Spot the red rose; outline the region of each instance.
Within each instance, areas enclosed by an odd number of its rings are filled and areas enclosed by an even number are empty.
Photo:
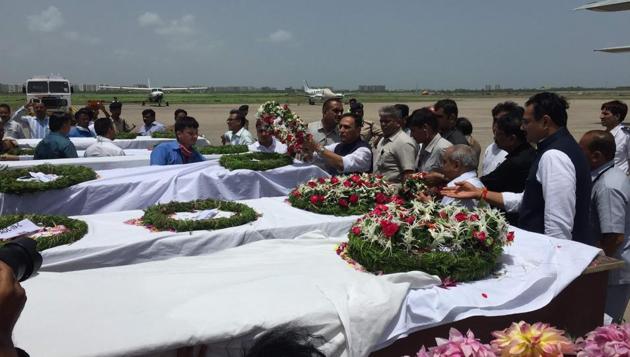
[[[392,199],[392,201],[399,205],[403,205],[405,204],[405,200],[401,198],[401,197],[397,195],[393,195],[391,199]]]
[[[283,107],[284,110],[288,110],[289,109],[288,104],[284,104]]]
[[[361,181],[361,179],[359,175],[354,174],[349,178],[355,183],[357,183]]]
[[[411,225],[413,224],[415,219],[413,218],[415,217],[410,216],[405,219],[406,223],[409,223],[407,224]]]
[[[509,232],[508,232],[507,236],[507,240],[508,242],[512,242],[514,239],[514,233],[515,232],[511,231]]]
[[[334,176],[330,179],[330,183],[334,185],[339,183],[339,179],[335,176]]]
[[[361,233],[361,228],[357,226],[353,226],[351,230],[354,235],[360,235]]]
[[[444,219],[448,218],[448,216],[447,212],[443,211],[439,211],[438,214],[440,218]]]
[[[462,212],[458,212],[454,217],[457,222],[461,222],[467,220],[468,216],[466,213]]]
[[[348,207],[348,201],[346,199],[342,198],[341,197],[338,201],[339,206],[346,208]]]
[[[395,235],[399,228],[398,224],[395,223],[390,221],[381,221],[380,223],[381,229],[384,235],[388,238],[390,238]]]
[[[309,187],[314,188],[317,186],[317,183],[313,181],[309,181],[308,184]]]
[[[291,195],[294,197],[301,197],[301,193],[297,190],[295,190],[291,192]]]
[[[325,196],[324,195],[320,195],[318,196],[319,200],[319,203],[324,203],[325,199]]]
[[[377,204],[375,207],[375,209],[378,209],[382,211],[386,212],[388,211],[388,207],[385,205],[381,204]]]
[[[293,141],[293,137],[290,133],[288,136],[287,134],[286,140],[289,142]]]
[[[389,202],[389,198],[384,194],[380,192],[375,195],[375,199],[376,203],[380,204],[384,204]]]
[[[326,182],[325,178],[321,177],[319,179],[318,177],[318,181],[320,184],[324,184]]]
[[[311,195],[310,200],[311,203],[315,205],[317,204],[319,200],[318,195]]]
[[[352,187],[352,185],[351,181],[347,180],[346,179],[343,183],[344,186],[350,188],[348,187]]]
[[[473,237],[477,239],[482,242],[486,240],[487,236],[485,232],[481,231],[473,231]]]
[[[468,218],[469,221],[479,221],[479,217],[478,215],[473,213],[474,214],[471,214]]]
[[[349,199],[350,203],[355,204],[358,202],[359,198],[360,197],[356,194],[351,194],[349,197]]]

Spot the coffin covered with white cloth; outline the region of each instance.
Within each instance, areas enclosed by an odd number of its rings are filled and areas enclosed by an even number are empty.
[[[150,136],[139,136],[134,139],[115,139],[113,143],[123,149],[146,149],[151,148],[160,143],[176,140],[172,138],[153,138]],[[72,142],[77,150],[84,150],[88,147],[97,142],[96,138],[72,137],[74,138],[69,138]],[[17,139],[18,146],[21,148],[29,148],[34,149],[42,139]],[[199,137],[196,144],[198,146],[209,146],[210,142],[204,137]]]
[[[315,165],[296,164],[265,171],[239,170],[230,171],[221,166],[217,160],[181,165],[153,166],[97,171],[99,177],[95,180],[85,182],[63,189],[20,195],[0,194],[0,214],[22,213],[35,213],[69,215],[79,215],[139,209],[143,209],[153,204],[174,201],[187,201],[210,198],[228,200],[239,200],[265,197],[286,196],[296,186],[312,178],[329,176],[330,175]]]

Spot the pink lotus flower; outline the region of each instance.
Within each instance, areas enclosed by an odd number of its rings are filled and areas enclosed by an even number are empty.
[[[440,357],[444,356],[461,357],[494,357],[496,356],[489,345],[484,344],[479,341],[469,329],[465,335],[461,334],[457,329],[451,328],[449,332],[449,339],[436,338],[437,346],[432,348],[427,351],[424,346],[421,349],[416,355],[416,357]]]
[[[599,327],[587,334],[585,339],[578,339],[577,344],[581,351],[576,355],[580,357],[603,356],[601,357],[615,356],[630,356],[630,323],[622,325],[612,324],[611,325]]]
[[[564,331],[558,330],[548,324],[544,324],[540,322],[531,325],[523,321],[518,323],[514,323],[506,330],[493,332],[492,335],[497,338],[490,343],[498,354],[505,357],[518,356],[530,356],[553,357],[575,352],[575,347],[568,338],[564,336]]]

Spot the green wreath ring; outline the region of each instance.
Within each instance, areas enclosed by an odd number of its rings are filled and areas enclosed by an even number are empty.
[[[115,139],[136,139],[139,134],[135,132],[118,132],[115,137]]]
[[[293,163],[293,159],[287,155],[276,153],[268,153],[255,152],[251,153],[243,154],[223,155],[220,159],[220,164],[229,170],[246,169],[260,171],[273,169],[284,166],[290,165]]]
[[[4,228],[9,226],[22,220],[27,219],[39,226],[48,227],[53,227],[57,225],[64,225],[69,231],[48,237],[41,237],[36,239],[38,251],[42,251],[53,247],[72,243],[79,240],[84,237],[88,230],[87,224],[83,221],[62,216],[27,214],[18,214],[14,215],[0,216],[0,228]],[[4,245],[7,241],[0,241],[0,246]]]
[[[175,132],[173,131],[165,131],[163,132],[153,132],[151,135],[152,138],[158,138],[175,139],[176,137]]]
[[[13,148],[8,151],[7,154],[12,155],[18,156],[23,155],[34,155],[34,149],[30,148]]]
[[[48,164],[44,164],[28,168],[11,170],[0,171],[0,192],[11,194],[20,194],[57,189],[63,189],[82,182],[93,180],[97,178],[95,171],[90,168],[81,166],[63,165],[56,166]],[[47,174],[54,174],[60,176],[57,180],[45,183],[41,182],[26,182],[16,181],[21,177],[29,176],[29,172],[41,172]]]
[[[245,204],[233,202],[221,201],[209,199],[186,202],[172,202],[165,204],[157,204],[146,209],[142,220],[145,225],[150,225],[160,230],[173,230],[177,232],[181,232],[199,230],[214,230],[232,227],[242,225],[256,220],[259,217],[255,210]],[[168,217],[176,212],[188,212],[197,210],[216,209],[225,211],[235,212],[233,216],[226,218],[214,218],[202,220],[179,220]]]
[[[247,145],[226,145],[224,146],[209,146],[197,148],[198,152],[204,155],[211,155],[215,154],[219,155],[243,153],[248,151]]]

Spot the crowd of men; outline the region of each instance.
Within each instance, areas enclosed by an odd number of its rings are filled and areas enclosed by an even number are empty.
[[[379,125],[365,119],[363,104],[350,100],[349,111],[345,111],[343,101],[334,98],[323,102],[321,120],[308,123],[309,135],[300,157],[333,175],[360,172],[373,172],[396,185],[417,172],[437,194],[434,198],[423,194],[419,199],[438,199],[444,204],[458,204],[471,208],[483,201],[504,211],[510,223],[525,230],[602,247],[606,253],[630,263],[630,131],[623,125],[627,112],[627,105],[619,100],[602,103],[600,118],[604,130],[590,130],[577,142],[568,131],[567,101],[556,93],[544,92],[530,97],[523,107],[510,101],[497,104],[491,111],[494,142],[483,150],[472,135],[473,127],[469,120],[459,115],[457,103],[450,99],[439,100],[433,106],[413,110],[402,104],[382,107],[378,112]],[[84,156],[120,156],[126,153],[113,143],[117,132],[128,132],[136,129],[121,116],[122,102],[112,102],[107,111],[102,104],[95,108],[82,108],[71,117],[66,114],[48,114],[43,103],[28,104],[20,108],[12,116],[9,106],[0,103],[1,134],[12,139],[26,138],[25,131],[33,138],[42,139],[35,149],[35,159],[69,158],[77,157],[77,152],[69,137],[94,137],[98,140],[85,151]],[[135,131],[142,136],[167,131],[174,132],[176,140],[159,145],[151,151],[151,165],[186,164],[205,160],[193,146],[197,142],[199,123],[181,108],[174,111],[174,124],[169,126],[157,122],[153,109],[145,109],[142,114],[144,124]],[[221,137],[222,145],[247,145],[250,151],[287,153],[287,146],[278,140],[264,123],[256,120],[254,136],[248,129],[248,106],[230,110],[226,123],[228,129]],[[606,312],[619,322],[630,297],[630,265],[611,275]],[[2,151],[6,152],[13,147],[10,140],[3,140]],[[100,111],[105,116],[97,119]]]

